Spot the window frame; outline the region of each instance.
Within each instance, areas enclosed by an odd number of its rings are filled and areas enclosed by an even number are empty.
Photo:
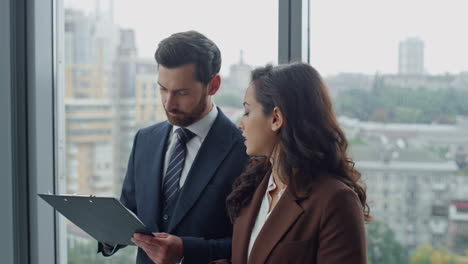
[[[65,231],[65,226],[51,207],[38,197],[39,193],[56,193],[65,183],[64,178],[65,172],[63,159],[64,145],[64,131],[57,126],[64,123],[64,114],[63,89],[63,35],[57,32],[63,32],[63,0],[9,0],[0,2],[0,32],[7,40],[0,43],[0,85],[7,88],[0,90],[0,115],[5,126],[0,135],[0,165],[4,170],[5,176],[0,178],[0,204],[5,216],[0,219],[0,231],[5,236],[0,247],[3,262],[20,264],[27,263],[36,264],[67,263],[66,236],[61,236]],[[309,34],[308,30],[309,0],[278,0],[279,21],[278,25],[278,63],[294,61],[309,61]]]

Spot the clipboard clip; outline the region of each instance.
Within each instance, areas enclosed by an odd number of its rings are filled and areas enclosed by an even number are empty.
[[[93,198],[98,197],[92,194],[88,195],[90,196],[86,195],[78,194],[74,193],[73,195],[72,193],[72,196],[83,197],[88,197],[92,198],[95,197]]]

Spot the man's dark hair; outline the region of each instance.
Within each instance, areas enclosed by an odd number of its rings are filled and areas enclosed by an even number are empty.
[[[219,48],[217,47],[215,43],[202,34],[196,31],[188,31],[176,33],[165,39],[160,42],[155,53],[155,58],[157,63],[167,68],[174,68],[191,63],[195,64],[195,79],[203,84],[207,85],[215,74],[219,73],[221,65],[221,56]]]

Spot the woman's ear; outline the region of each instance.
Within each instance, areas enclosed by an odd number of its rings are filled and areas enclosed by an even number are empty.
[[[284,120],[283,115],[281,111],[278,107],[274,107],[274,108],[271,115],[272,119],[271,120],[271,130],[275,132],[279,131],[282,128]]]

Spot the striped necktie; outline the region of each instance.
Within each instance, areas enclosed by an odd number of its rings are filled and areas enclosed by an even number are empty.
[[[175,131],[176,135],[176,141],[174,151],[171,156],[166,172],[164,180],[163,188],[164,200],[166,206],[179,190],[179,183],[183,168],[186,154],[187,151],[186,144],[189,140],[195,136],[195,134],[187,129],[183,128],[179,128]]]

